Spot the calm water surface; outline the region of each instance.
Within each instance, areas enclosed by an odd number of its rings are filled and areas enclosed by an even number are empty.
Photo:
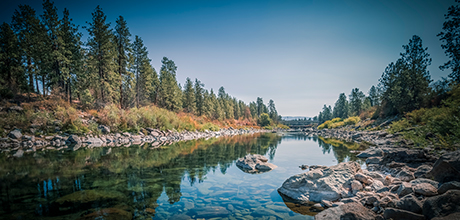
[[[341,162],[358,159],[349,151],[357,145],[340,145],[317,137],[307,137],[301,134],[287,134],[283,135],[268,133],[182,142],[154,149],[148,145],[124,147],[102,147],[98,148],[61,151],[42,151],[25,155],[21,158],[12,158],[0,154],[0,219],[311,219],[319,211],[307,205],[296,204],[280,196],[277,190],[288,177],[303,172],[298,165],[333,165]],[[247,174],[234,165],[237,159],[249,153],[264,154],[270,162],[278,166],[275,170],[260,174]]]

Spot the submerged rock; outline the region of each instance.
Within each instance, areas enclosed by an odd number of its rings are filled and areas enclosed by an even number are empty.
[[[268,160],[267,158],[261,155],[256,154],[252,155],[251,154],[247,155],[243,158],[238,159],[236,163],[237,166],[243,171],[249,173],[261,173],[271,171],[271,170],[276,168],[277,166],[273,164],[267,162]]]
[[[352,202],[335,207],[327,209],[321,212],[315,216],[315,220],[319,220],[342,219],[363,219],[361,220],[370,219],[376,219],[377,215],[373,212],[365,207],[361,204],[360,203]]]
[[[128,212],[127,211],[115,208],[106,208],[102,209],[86,215],[85,215],[77,220],[93,220],[97,219],[112,220],[131,220],[132,218],[132,213]]]
[[[344,162],[337,165],[327,168],[311,170],[311,171],[293,176],[286,180],[278,190],[278,192],[297,201],[308,202],[308,201],[317,202],[321,202],[321,200],[326,200],[333,201],[341,198],[341,192],[349,189],[343,189],[346,183],[350,184],[351,180],[353,180],[356,173],[362,170],[360,166],[357,162]]]

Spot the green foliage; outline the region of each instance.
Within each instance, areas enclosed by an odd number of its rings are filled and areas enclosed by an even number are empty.
[[[339,97],[335,104],[333,111],[333,116],[331,117],[347,118],[348,116],[349,110],[349,106],[345,93],[341,93],[339,96]]]
[[[458,53],[458,49],[460,45],[460,7],[458,4],[449,7],[446,15],[445,16],[446,21],[443,24],[443,31],[437,35],[443,43],[441,46],[445,51],[445,54],[451,59],[448,61],[444,65],[440,66],[441,70],[450,69],[452,71],[449,76],[456,84],[460,84],[460,54]],[[457,4],[460,1],[456,0]]]
[[[267,113],[263,113],[260,115],[259,122],[258,120],[259,125],[263,127],[266,126],[271,125],[272,121],[270,118],[270,117]]]
[[[342,127],[348,125],[356,125],[360,120],[360,118],[356,116],[352,117],[350,117],[344,120],[343,120],[340,118],[335,118],[331,120],[326,121],[318,126],[317,129],[332,128],[332,129],[335,128]]]
[[[431,63],[431,59],[426,51],[428,48],[423,48],[421,38],[415,35],[410,40],[408,45],[403,46],[405,52],[401,53],[401,57],[394,63],[390,63],[380,79],[380,86],[382,89],[382,105],[383,111],[381,112],[384,116],[388,115],[401,114],[423,107],[426,103],[427,94],[429,90],[429,84],[431,81],[427,68]]]

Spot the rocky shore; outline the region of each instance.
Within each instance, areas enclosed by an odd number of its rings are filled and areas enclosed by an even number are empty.
[[[361,165],[356,162],[345,162],[331,167],[319,166],[311,166],[307,172],[295,175],[286,180],[277,191],[283,195],[302,203],[317,203],[312,205],[320,210],[326,209],[315,216],[315,219],[421,219],[460,219],[460,151],[438,153],[429,148],[423,149],[415,148],[397,134],[393,135],[384,131],[364,132],[333,129],[325,129],[321,130],[309,129],[306,135],[317,135],[325,137],[365,143],[371,145],[367,150],[358,153],[358,157],[366,159],[367,169],[362,169]]]
[[[250,134],[262,132],[268,132],[267,130],[255,129],[237,129],[229,128],[216,131],[206,131],[202,132],[194,131],[185,131],[181,132],[171,131],[161,131],[157,129],[149,128],[142,129],[142,132],[134,133],[125,132],[121,133],[111,133],[109,128],[101,125],[99,128],[103,134],[99,135],[94,135],[88,134],[83,136],[71,135],[66,133],[50,136],[37,136],[22,135],[21,131],[16,129],[10,132],[7,138],[0,138],[0,152],[10,154],[15,157],[22,157],[24,153],[34,152],[40,150],[65,150],[63,149],[77,150],[81,148],[88,148],[108,146],[122,146],[127,147],[133,144],[138,145],[145,143],[150,143],[151,148],[155,148],[164,145],[168,145],[174,142],[213,137],[241,135],[242,134]]]

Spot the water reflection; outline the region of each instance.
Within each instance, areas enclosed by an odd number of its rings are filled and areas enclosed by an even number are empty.
[[[205,216],[230,216],[239,217],[250,215],[254,217],[273,216],[280,218],[297,215],[296,213],[313,215],[311,211],[301,212],[299,206],[291,202],[284,202],[280,197],[273,194],[287,177],[301,170],[276,169],[272,174],[249,175],[234,167],[234,162],[248,153],[266,155],[270,161],[276,161],[275,157],[282,140],[311,141],[317,142],[323,154],[333,153],[338,162],[356,159],[345,145],[337,146],[329,140],[297,134],[284,135],[266,134],[245,135],[228,138],[213,138],[206,140],[196,140],[175,143],[168,146],[161,146],[154,149],[148,144],[126,147],[110,147],[61,151],[42,151],[28,154],[21,158],[9,158],[5,155],[0,155],[0,219],[23,219],[57,217],[64,219],[94,219],[102,216],[107,220],[109,216],[118,219],[137,219],[150,218],[159,219],[185,216],[193,218],[201,218]]]

